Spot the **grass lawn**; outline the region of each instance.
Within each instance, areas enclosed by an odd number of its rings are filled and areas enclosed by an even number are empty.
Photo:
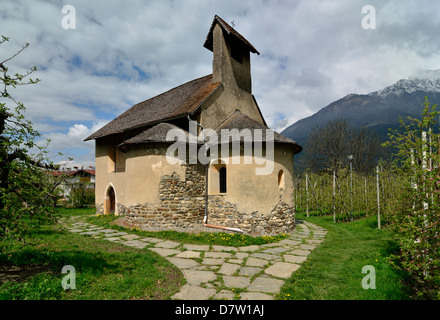
[[[44,226],[26,239],[31,245],[24,247],[17,246],[7,252],[0,253],[0,300],[25,299],[39,300],[46,299],[65,299],[98,300],[113,299],[117,300],[130,299],[167,299],[178,291],[184,280],[180,270],[155,253],[150,251],[132,248],[106,241],[80,235],[61,230],[55,226]],[[75,267],[76,277],[76,290],[66,290],[62,288],[61,281],[68,274],[61,274],[64,265],[71,265]],[[61,215],[78,214],[90,214],[90,209],[83,210],[68,210]],[[15,276],[13,271],[17,271],[18,281],[6,281]]]
[[[376,217],[372,216],[352,222],[334,224],[332,216],[306,218],[305,214],[298,213],[297,218],[306,220],[324,227],[329,231],[324,242],[317,247],[298,271],[293,274],[277,297],[278,299],[315,300],[396,300],[410,299],[408,290],[403,283],[406,275],[397,270],[389,263],[391,254],[397,251],[398,247],[391,231],[386,229],[378,230]],[[129,231],[142,236],[159,237],[184,242],[206,244],[215,244],[237,246],[267,243],[277,241],[285,237],[253,237],[220,233],[207,234],[203,233],[198,235],[173,231],[159,232],[148,232],[137,230]],[[376,289],[363,289],[362,280],[368,273],[362,273],[362,268],[367,265],[373,266],[376,274]],[[89,217],[91,223],[122,230],[122,227],[109,224],[116,219],[111,216]]]
[[[340,223],[334,224],[332,216],[306,218],[304,214],[297,214],[297,217],[321,226],[328,230],[325,240],[310,254],[308,259],[292,276],[286,283],[278,297],[280,299],[335,300],[401,300],[410,299],[408,290],[404,285],[405,275],[397,270],[389,263],[391,254],[397,251],[398,247],[391,231],[386,229],[377,229],[377,218],[373,216],[348,223]],[[368,274],[361,271],[366,264],[374,267],[376,277],[375,284],[377,289],[363,289],[361,280]]]
[[[73,299],[124,300],[122,299],[168,299],[185,283],[181,272],[159,255],[146,249],[135,249],[111,242],[64,231],[55,226],[45,226],[27,238],[30,245],[25,247],[15,247],[5,252],[0,252],[0,299]],[[333,223],[332,216],[306,218],[303,213],[296,216],[328,229],[325,239],[309,256],[309,257],[284,285],[277,299],[338,300],[367,300],[371,299],[392,300],[409,299],[409,292],[403,284],[405,275],[393,268],[389,262],[391,256],[398,248],[392,232],[386,229],[378,230],[375,217],[364,218],[350,223]],[[189,243],[243,246],[279,241],[287,236],[269,237],[253,237],[221,232],[194,234],[173,231],[161,232],[149,232],[123,229],[124,231],[140,235],[157,237]],[[76,289],[64,291],[60,282],[67,275],[60,273],[64,265],[73,265],[76,271]],[[376,274],[376,289],[362,289],[362,279],[367,275],[362,273],[362,268],[367,265],[374,266]],[[87,217],[94,224],[118,229],[123,228],[110,223],[116,219],[110,216]],[[94,214],[94,209],[60,209],[60,214],[65,217],[79,214],[90,215]],[[20,275],[16,281],[5,282],[8,268],[13,269],[21,268]]]

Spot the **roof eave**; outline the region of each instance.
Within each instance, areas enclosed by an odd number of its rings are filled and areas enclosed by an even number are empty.
[[[96,134],[93,134],[84,140],[85,141],[101,138],[113,135],[122,133],[141,128],[150,126],[155,125],[159,123],[170,121],[178,119],[183,118],[190,114],[190,113],[180,115],[162,119],[160,120],[154,121],[140,125],[135,126],[122,130],[114,132],[107,134],[105,134],[94,136]]]
[[[105,133],[101,135],[97,135],[98,131],[88,137],[83,141],[87,141],[95,139],[101,138],[115,134],[118,134],[140,128],[158,124],[158,123],[170,121],[186,117],[189,115],[191,116],[198,111],[209,98],[222,86],[222,82],[218,82],[215,88],[201,101],[190,111],[181,113],[183,114],[175,116],[161,119],[161,120],[154,121],[142,124],[142,125],[135,126],[108,134]]]

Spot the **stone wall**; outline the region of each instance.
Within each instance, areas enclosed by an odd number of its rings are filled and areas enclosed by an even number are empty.
[[[237,210],[236,205],[228,202],[223,199],[224,195],[217,195],[213,196],[209,196],[208,215],[208,223],[211,224],[242,229],[245,233],[253,235],[273,235],[292,232],[295,226],[295,215],[294,208],[288,206],[285,202],[281,201],[281,196],[279,202],[273,210],[269,213],[264,213],[256,211],[251,213],[244,213]]]
[[[203,222],[205,211],[205,184],[206,166],[198,165],[186,165],[184,182],[177,173],[163,176],[160,182],[158,190],[159,194],[159,202],[125,206],[121,203],[117,203],[119,214],[125,215],[127,220],[132,224],[148,230],[162,230],[166,229],[185,230],[198,229],[203,226]],[[259,235],[272,235],[291,232],[295,226],[294,209],[280,199],[275,208],[270,212],[264,213],[256,211],[251,213],[238,212],[236,204],[226,202],[223,195],[208,195],[208,224],[242,229],[246,234]],[[100,211],[102,206],[98,205],[96,209]]]
[[[159,196],[159,203],[149,204],[151,203],[131,205],[118,212],[124,212],[127,218],[130,222],[140,226],[145,225],[153,229],[158,228],[172,229],[181,228],[191,228],[195,225],[202,225],[204,216],[204,206],[205,166],[197,165],[186,165],[185,178],[182,182],[180,176],[174,172],[171,176],[166,175],[162,177],[158,188]]]
[[[103,213],[104,215],[104,204],[95,204],[96,214],[102,215]]]

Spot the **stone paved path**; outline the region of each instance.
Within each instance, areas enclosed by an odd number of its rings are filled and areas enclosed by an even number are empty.
[[[98,238],[104,239],[128,246],[141,249],[146,248],[157,253],[169,261],[181,270],[186,280],[186,284],[181,287],[180,291],[171,297],[172,299],[191,300],[222,299],[232,300],[238,298],[242,300],[272,300],[284,283],[300,266],[307,258],[311,251],[322,242],[327,232],[325,229],[308,222],[298,220],[295,230],[285,239],[279,242],[257,246],[237,247],[210,245],[183,244],[178,242],[156,238],[144,237],[101,227],[85,222],[83,217],[72,217],[63,222],[69,231]]]

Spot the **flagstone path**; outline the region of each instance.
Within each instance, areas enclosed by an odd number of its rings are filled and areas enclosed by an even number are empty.
[[[305,221],[297,220],[296,228],[287,238],[276,243],[238,247],[211,245],[183,244],[179,242],[149,237],[144,237],[101,227],[85,222],[82,216],[68,218],[63,223],[69,231],[110,241],[135,248],[152,250],[165,258],[181,270],[186,280],[186,284],[181,287],[179,292],[173,295],[171,299],[190,300],[225,299],[230,300],[236,299],[247,300],[272,300],[284,283],[300,266],[307,258],[311,251],[323,241],[328,230]]]

